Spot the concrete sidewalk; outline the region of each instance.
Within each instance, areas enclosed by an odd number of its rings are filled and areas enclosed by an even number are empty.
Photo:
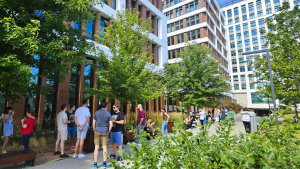
[[[57,161],[33,167],[35,169],[64,169],[68,168],[73,169],[85,169],[92,168],[92,166],[94,162],[94,157],[93,153],[88,153],[90,154],[86,154],[86,157],[81,159],[75,158],[77,159],[70,158]],[[242,123],[240,115],[237,115],[236,124],[233,128],[235,129],[232,134],[237,134],[241,133],[245,134],[245,129],[243,123]],[[103,158],[102,151],[99,151],[98,160],[98,168],[102,168]],[[216,124],[214,123],[209,130],[212,134],[216,134]],[[124,145],[123,151],[129,152],[130,148],[130,145]],[[196,135],[200,130],[197,128],[195,128],[188,131],[194,132],[192,133]],[[108,149],[108,155],[110,155],[112,151],[112,149]],[[257,123],[260,118],[261,117],[257,117]],[[110,163],[108,160],[107,162],[108,166]],[[73,156],[73,153],[68,155]]]

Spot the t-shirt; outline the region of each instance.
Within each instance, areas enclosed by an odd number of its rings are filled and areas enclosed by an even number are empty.
[[[226,108],[225,110],[225,115],[229,114],[228,113],[228,110]]]
[[[165,115],[168,113],[164,112],[163,117],[163,121],[167,121],[168,117]]]
[[[75,113],[75,116],[77,116],[77,120],[80,126],[82,126],[86,120],[86,116],[91,117],[91,114],[88,108],[86,107],[81,107],[77,109]],[[85,126],[85,127],[88,126],[89,126],[89,118]]]
[[[228,112],[229,118],[234,118],[234,114],[236,114],[232,111],[230,111]]]
[[[70,113],[72,112],[67,112],[67,116],[69,121],[71,122],[67,124],[69,128],[70,127],[75,127],[75,112]]]
[[[33,129],[35,125],[35,120],[36,122],[35,118],[29,117],[31,118],[27,118],[24,122],[25,125],[26,123],[27,127],[28,128],[22,128],[22,135],[26,135],[32,133],[33,133]]]
[[[223,116],[224,117],[226,113],[226,111],[225,110],[221,110],[221,116]]]
[[[96,132],[101,133],[108,133],[109,131],[109,122],[112,121],[112,118],[110,113],[105,110],[107,109],[101,109],[97,111],[96,111],[94,115],[93,119],[96,120],[95,127]]]
[[[250,122],[250,116],[246,114],[242,114],[241,112],[242,116],[242,121],[249,122]],[[247,112],[249,111],[244,111]]]
[[[58,113],[57,118],[57,122],[58,130],[68,129],[67,128],[67,123],[66,125],[63,121],[63,119],[68,119],[67,114],[63,111],[62,111]]]
[[[119,121],[124,120],[124,114],[121,112],[118,113],[112,112],[112,116],[111,116],[113,121]],[[123,130],[123,124],[121,124],[113,123],[112,132],[118,132]]]
[[[145,124],[145,112],[146,111],[142,110],[140,111],[139,111],[137,119],[137,125],[139,125],[141,120],[142,117],[143,119],[142,124],[140,124],[144,126]]]
[[[200,113],[200,120],[204,120],[206,116],[205,112],[203,111],[201,112]]]

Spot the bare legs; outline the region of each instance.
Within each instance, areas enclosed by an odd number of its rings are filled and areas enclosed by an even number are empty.
[[[2,155],[5,151],[5,149],[8,143],[10,136],[5,136],[4,138],[4,142],[2,148]]]
[[[113,144],[112,147],[112,155],[115,155],[116,150],[117,146],[117,144]],[[118,153],[120,157],[122,153],[122,144],[118,146],[119,153]]]
[[[77,139],[75,149],[75,154],[77,154],[78,147],[79,145],[79,141],[80,143],[80,149],[79,154],[82,154],[82,151],[84,143],[84,139]]]
[[[61,155],[65,154],[64,153],[64,146],[65,140],[57,139],[55,149],[56,153],[58,150],[59,143],[60,143]]]

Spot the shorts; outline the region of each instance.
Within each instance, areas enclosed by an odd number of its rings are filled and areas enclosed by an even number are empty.
[[[119,132],[112,132],[111,135],[111,144],[117,144],[117,146],[120,146],[121,145],[122,137],[122,131],[117,131]]]
[[[86,137],[87,132],[88,128],[88,126],[86,126],[81,130],[80,131],[78,126],[77,129],[77,139],[85,139]]]
[[[219,122],[219,117],[217,117],[216,116],[215,121]]]
[[[99,147],[101,142],[102,142],[102,146],[103,144],[104,146],[107,145],[108,141],[108,134],[106,133],[99,133],[95,131],[94,134],[94,143],[95,145],[99,145]],[[101,138],[102,136],[102,141],[100,140]]]
[[[58,130],[58,134],[57,138],[63,140],[67,140],[68,131],[67,127],[66,129]]]
[[[67,139],[69,139],[69,135],[70,133],[72,140],[75,136],[76,127],[68,127],[68,132]]]
[[[231,121],[234,121],[234,118],[230,118]]]

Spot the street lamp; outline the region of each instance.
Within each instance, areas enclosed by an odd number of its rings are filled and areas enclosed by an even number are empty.
[[[275,98],[275,93],[273,81],[272,75],[272,71],[270,58],[269,49],[265,49],[267,50],[261,50],[249,52],[242,53],[242,55],[248,55],[260,53],[266,52],[267,54],[268,63],[269,73],[270,79],[271,89],[273,102],[274,108],[274,112],[277,112],[277,110]],[[278,117],[278,115],[275,115],[275,121],[277,130],[279,130]]]

